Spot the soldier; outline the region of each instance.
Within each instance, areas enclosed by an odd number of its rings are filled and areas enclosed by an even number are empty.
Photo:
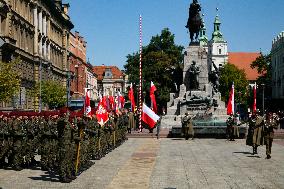
[[[26,115],[24,120],[26,129],[26,154],[25,159],[27,167],[34,166],[36,164],[35,155],[35,146],[34,148],[35,142],[35,134],[36,136],[35,128],[33,124],[31,119],[28,119],[28,118]]]
[[[260,114],[259,110],[257,110],[255,118],[252,120],[251,120],[253,127],[252,145],[253,147],[253,155],[256,154],[257,154],[257,147],[261,145],[263,145],[263,135],[262,135],[264,124],[264,119]]]
[[[133,116],[135,116],[133,112],[132,113],[131,109],[129,109],[128,116],[128,120],[129,120],[127,128],[128,133],[131,133],[131,130],[134,129],[135,129],[135,117]]]
[[[186,111],[185,116],[182,120],[182,124],[184,136],[187,141],[191,135],[193,141],[194,137],[194,133],[192,119],[188,114]]]
[[[74,160],[73,154],[74,156],[73,150],[74,152],[73,146],[71,140],[73,140],[73,128],[72,128],[68,119],[69,116],[65,113],[63,113],[61,117],[59,119],[57,123],[58,139],[58,148],[59,154],[58,158],[59,170],[59,180],[64,183],[70,183],[73,179],[77,178],[71,173],[74,171],[74,164],[73,160]]]
[[[10,147],[10,140],[9,142],[10,134],[8,128],[8,119],[6,115],[2,114],[0,116],[0,168],[3,168],[5,165],[5,159],[8,155],[8,154]]]
[[[235,137],[238,137],[239,135],[239,133],[237,125],[237,119],[235,115],[234,117],[232,113],[229,118],[228,118],[226,122],[227,126],[227,136],[230,141],[235,141]]]
[[[12,168],[17,171],[21,171],[23,168],[21,167],[23,163],[23,155],[22,151],[24,136],[25,138],[22,122],[22,116],[17,117],[17,119],[15,116],[11,117],[15,121],[12,121],[12,127],[13,145],[12,154],[11,158],[12,162]]]
[[[274,136],[274,129],[277,129],[278,127],[278,120],[275,114],[273,117],[272,113],[268,113],[266,117],[264,131],[264,135],[266,147],[266,153],[267,157],[265,158],[270,159],[271,157],[271,152],[272,144]]]

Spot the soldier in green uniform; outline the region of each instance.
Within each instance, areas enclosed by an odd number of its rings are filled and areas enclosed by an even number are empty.
[[[10,147],[10,143],[9,138],[10,140],[10,134],[8,128],[8,119],[6,115],[2,114],[0,116],[0,168],[2,168],[6,165],[5,160],[5,159],[8,155],[8,154]]]
[[[192,119],[188,114],[186,111],[185,115],[186,116],[182,118],[182,126],[185,139],[188,140],[190,137],[191,136],[193,140],[194,138],[194,133]]]
[[[25,137],[22,120],[22,116],[17,117],[17,118],[14,116],[11,118],[14,119],[12,123],[12,128],[13,146],[11,158],[12,167],[17,171],[19,171],[23,169],[22,167],[23,161],[23,154],[22,150],[24,137]]]
[[[31,119],[27,119],[29,118],[26,116],[24,116],[25,119],[23,120],[25,124],[26,130],[26,141],[25,146],[26,144],[25,151],[25,156],[26,166],[29,167],[34,166],[36,164],[35,155],[35,150],[36,150],[34,146],[35,146],[35,134],[36,136],[35,126],[33,124]]]
[[[68,183],[72,181],[72,179],[75,179],[75,176],[71,174],[74,170],[74,159],[73,154],[74,156],[74,151],[72,143],[73,137],[73,129],[71,125],[69,121],[68,122],[69,116],[64,113],[59,119],[57,124],[58,138],[58,154],[59,152],[58,160],[59,168],[58,166],[59,177],[60,181],[64,183]]]
[[[257,111],[256,116],[254,120],[252,120],[253,125],[254,123],[253,130],[252,142],[253,150],[253,154],[257,154],[258,153],[257,151],[257,147],[261,145],[263,145],[263,135],[262,131],[263,132],[264,123],[264,119],[261,115],[260,117],[260,113],[261,112]]]
[[[272,113],[270,113],[266,116],[265,123],[264,132],[264,136],[266,147],[266,151],[267,159],[270,159],[271,157],[271,152],[272,144],[274,136],[274,129],[277,129],[278,127],[278,122],[277,117],[273,117]]]

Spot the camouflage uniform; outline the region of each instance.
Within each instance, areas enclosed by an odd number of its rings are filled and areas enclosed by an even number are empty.
[[[11,158],[12,167],[16,170],[18,171],[22,170],[21,164],[22,166],[23,162],[23,151],[22,153],[23,144],[24,136],[25,138],[21,117],[19,117],[13,121],[12,124],[12,130],[13,142],[13,146]]]
[[[58,136],[58,154],[59,152],[58,161],[59,165],[58,170],[61,183],[62,182],[71,182],[74,170],[74,161],[73,163],[74,157],[74,152],[72,140],[73,140],[73,129],[71,126],[70,122],[68,122],[68,119],[64,116],[59,119],[57,124]]]
[[[5,159],[8,155],[10,148],[10,136],[11,138],[8,128],[8,121],[7,117],[2,116],[4,117],[0,119],[0,168],[4,166],[5,163]]]

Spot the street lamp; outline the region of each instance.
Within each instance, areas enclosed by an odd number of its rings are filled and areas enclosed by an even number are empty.
[[[264,116],[265,109],[264,104],[265,106],[264,101],[264,94],[265,90],[264,92],[265,86],[266,85],[262,83],[261,85],[262,87],[262,113]]]
[[[42,61],[40,57],[40,63],[39,70],[40,68],[39,83],[39,114],[42,110],[42,93],[41,95],[42,91],[42,83],[41,85],[42,81]]]

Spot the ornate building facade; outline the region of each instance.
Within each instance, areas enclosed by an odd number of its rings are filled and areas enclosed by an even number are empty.
[[[118,67],[114,66],[107,66],[103,65],[101,66],[93,66],[93,71],[97,74],[98,78],[97,77],[98,93],[100,95],[104,95],[102,96],[108,95],[113,96],[117,95],[118,91],[121,95],[122,94],[126,93],[126,76]]]
[[[280,100],[278,99],[284,100],[284,31],[283,31],[275,37],[272,42],[271,56],[272,74],[272,98]]]
[[[21,63],[17,65],[17,69],[20,74],[21,80],[21,91],[19,92],[19,96],[12,100],[11,103],[2,103],[1,107],[10,107],[28,109],[36,109],[41,106],[40,98],[32,98],[28,92],[34,85],[44,80],[55,80],[65,85],[68,72],[67,61],[69,34],[70,30],[74,27],[68,15],[68,10],[69,4],[62,4],[62,0],[0,0],[0,16],[1,23],[0,30],[1,38],[4,42],[4,44],[1,48],[1,61],[8,62],[17,57],[20,57]]]

